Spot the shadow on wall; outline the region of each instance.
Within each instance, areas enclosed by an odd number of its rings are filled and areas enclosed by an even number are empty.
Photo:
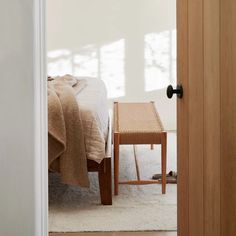
[[[96,45],[95,44],[87,45],[77,50],[61,49],[48,52],[48,74],[52,76],[68,74],[72,74],[76,76],[85,76],[94,77],[103,80],[107,88],[110,105],[115,101],[148,101],[153,100],[161,106],[163,98],[165,101],[165,91],[168,84],[176,84],[176,30],[170,30],[157,33],[150,33],[143,36],[142,40],[137,39],[131,46],[126,43],[126,39],[120,39],[116,41],[104,44]],[[168,124],[169,129],[175,129],[174,124]],[[163,113],[165,109],[161,109],[161,116],[165,116]],[[133,56],[134,51],[137,55],[134,61]]]
[[[125,69],[127,68],[126,63],[126,56],[128,57],[126,50],[125,39],[120,39],[120,40],[104,45],[88,45],[79,50],[72,51],[67,49],[63,49],[52,51],[48,53],[48,73],[53,76],[58,75],[62,75],[68,73],[78,76],[87,76],[102,79],[106,85],[108,90],[108,99],[114,99],[129,96],[131,91],[127,91],[128,94],[126,96],[126,82]],[[144,71],[142,93],[145,93],[165,88],[169,84],[175,84],[176,80],[176,30],[171,31],[165,31],[158,34],[156,33],[151,33],[144,36],[144,46],[136,49],[139,50],[144,51],[143,61],[141,70]],[[132,61],[134,65],[137,61]]]

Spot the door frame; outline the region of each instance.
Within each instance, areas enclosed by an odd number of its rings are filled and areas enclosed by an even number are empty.
[[[35,111],[34,126],[34,134],[35,164],[35,210],[35,236],[48,236],[48,157],[48,145],[47,141],[48,131],[47,123],[48,125],[47,106],[47,82],[46,61],[47,63],[46,54],[46,7],[45,0],[34,0],[33,18],[34,32],[34,78],[34,107]]]

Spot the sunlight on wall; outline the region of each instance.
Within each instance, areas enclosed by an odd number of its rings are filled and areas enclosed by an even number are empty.
[[[125,41],[126,40],[122,39],[102,46],[90,45],[86,46],[79,50],[72,51],[65,49],[57,50],[48,52],[48,74],[51,76],[63,75],[68,74],[72,74],[79,77],[93,77],[102,79],[106,85],[108,92],[108,98],[116,98],[121,97],[125,95]]]
[[[72,58],[71,54],[72,54],[70,50],[62,49],[61,50],[57,50],[48,52],[48,75],[53,76],[68,74],[72,74]]]
[[[166,31],[158,33],[152,33],[145,35],[144,41],[145,45],[145,91],[152,91],[162,89],[166,87],[170,84],[176,84],[176,30],[171,31]]]
[[[73,60],[72,59],[73,65],[72,63],[73,71],[73,75],[78,76],[98,77],[98,65],[99,61],[98,56],[99,53],[97,47],[94,45],[89,45],[82,48],[82,49],[77,52],[74,53]]]
[[[107,89],[109,98],[116,98],[121,97],[125,95],[125,41],[126,40],[122,39],[120,40],[115,42],[101,47],[100,54],[100,78],[105,82]]]

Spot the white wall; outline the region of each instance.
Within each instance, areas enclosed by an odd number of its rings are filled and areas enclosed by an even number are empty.
[[[36,211],[36,204],[41,196],[40,186],[35,184],[39,179],[39,164],[36,172],[36,162],[40,162],[40,151],[36,155],[35,148],[35,141],[36,137],[35,128],[35,118],[40,116],[40,114],[35,114],[36,109],[35,92],[35,81],[34,66],[36,61],[35,53],[34,16],[34,0],[13,0],[9,1],[2,1],[0,9],[0,27],[1,31],[0,44],[0,70],[1,74],[0,97],[0,105],[1,109],[0,120],[0,236],[30,236],[43,235],[40,231],[42,219],[37,218],[41,210]]]
[[[49,74],[53,75],[69,73],[80,76],[90,76],[97,77],[103,80],[107,85],[110,102],[114,100],[123,101],[148,101],[152,100],[156,101],[158,109],[166,129],[172,130],[176,129],[176,103],[175,98],[169,101],[166,97],[165,92],[167,84],[176,84],[176,0],[100,0],[96,1],[92,0],[47,0],[47,18],[48,70]]]

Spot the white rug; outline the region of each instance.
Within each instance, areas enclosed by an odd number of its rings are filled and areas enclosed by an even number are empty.
[[[126,185],[120,186],[120,192],[118,196],[113,197],[113,206],[104,206],[100,205],[98,182],[96,174],[90,174],[91,185],[90,189],[84,189],[60,184],[58,175],[54,174],[49,177],[50,186],[49,195],[50,202],[49,217],[49,228],[50,232],[70,232],[93,231],[135,231],[164,230],[168,231],[177,229],[177,204],[176,185],[170,184],[167,185],[167,191],[166,195],[161,195],[161,185],[131,186]],[[154,173],[160,173],[160,146],[155,146],[154,151],[150,150],[150,146],[137,146],[137,152],[140,165],[142,178],[150,179]],[[132,146],[122,146],[120,160],[120,180],[131,179],[136,179],[136,174]],[[168,133],[168,170],[176,170],[176,133]]]

